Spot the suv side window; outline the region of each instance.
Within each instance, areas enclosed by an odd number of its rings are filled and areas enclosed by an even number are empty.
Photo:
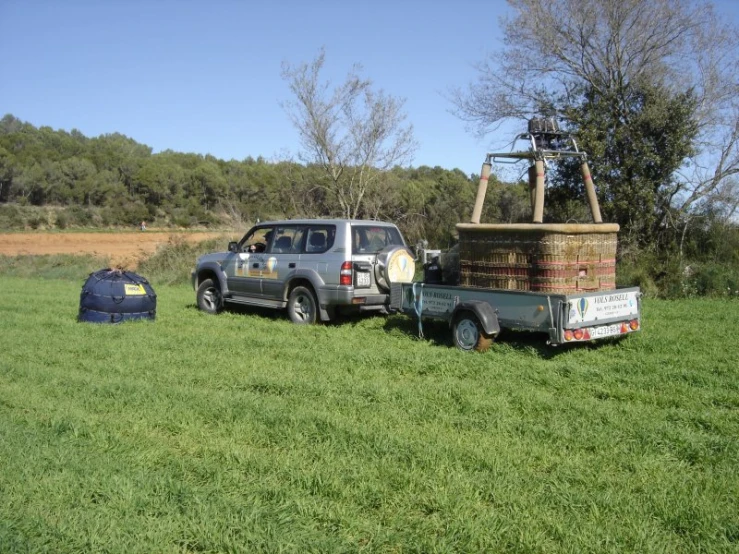
[[[274,231],[273,227],[262,227],[253,230],[253,231],[243,238],[239,245],[239,251],[256,253],[265,252],[269,247]]]
[[[305,249],[305,253],[323,253],[330,249],[333,245],[336,231],[335,226],[331,225],[326,226],[312,226],[307,229],[307,239]]]
[[[271,248],[267,251],[270,253],[299,253],[303,235],[303,229],[295,226],[285,226],[283,227],[276,227]]]

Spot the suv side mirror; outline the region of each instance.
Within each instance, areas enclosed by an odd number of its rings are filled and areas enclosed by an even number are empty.
[[[238,243],[234,241],[232,241],[228,243],[228,250],[229,252],[236,253],[238,250]]]

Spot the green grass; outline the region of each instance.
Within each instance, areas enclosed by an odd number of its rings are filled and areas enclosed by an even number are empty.
[[[545,336],[508,333],[486,354],[465,354],[449,347],[448,332],[442,325],[425,325],[426,342],[414,338],[415,324],[403,316],[351,319],[340,324],[298,327],[283,316],[243,310],[210,317],[196,310],[191,289],[152,282],[158,296],[157,321],[110,326],[75,322],[85,271],[77,279],[51,280],[3,275],[0,313],[0,552],[517,552],[548,553],[571,552],[739,552],[739,303],[708,300],[644,301],[644,331],[619,342],[555,349],[544,346]]]

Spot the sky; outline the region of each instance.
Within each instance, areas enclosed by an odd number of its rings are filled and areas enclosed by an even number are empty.
[[[474,65],[499,45],[498,16],[508,8],[503,0],[355,0],[270,1],[118,0],[0,0],[0,115],[9,114],[34,125],[66,130],[77,129],[89,137],[118,132],[160,151],[167,149],[211,155],[227,160],[261,156],[270,161],[294,157],[301,148],[297,132],[281,104],[293,98],[281,73],[283,61],[293,65],[312,61],[323,47],[327,59],[322,76],[335,85],[341,84],[354,64],[362,65],[361,75],[372,80],[374,89],[405,100],[404,111],[420,146],[409,165],[462,169],[466,174],[478,173],[491,140],[480,140],[465,130],[465,123],[450,113],[449,90],[473,82],[475,75]]]
[[[0,115],[11,114],[38,127],[80,131],[88,137],[119,132],[159,152],[167,149],[215,156],[225,160],[262,157],[270,161],[297,157],[300,147],[298,134],[281,104],[293,98],[281,73],[282,62],[296,65],[314,60],[323,47],[327,58],[322,76],[335,85],[341,84],[354,64],[362,65],[361,75],[374,81],[374,89],[405,100],[404,111],[420,146],[409,165],[459,169],[467,174],[478,173],[487,152],[505,149],[519,129],[511,128],[483,138],[476,137],[452,111],[449,90],[471,84],[477,75],[474,65],[502,48],[499,18],[509,10],[504,0],[210,0],[0,0]],[[739,0],[717,0],[718,10],[739,22]]]

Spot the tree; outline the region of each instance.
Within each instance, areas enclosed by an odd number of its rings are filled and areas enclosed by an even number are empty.
[[[695,119],[695,99],[691,93],[673,95],[663,88],[644,83],[639,87],[629,86],[621,114],[617,118],[613,113],[614,99],[590,90],[583,103],[566,111],[567,118],[579,131],[579,138],[597,160],[591,169],[593,177],[598,186],[600,206],[605,220],[619,223],[624,230],[622,241],[641,247],[669,242],[664,232],[675,213],[672,202],[681,185],[675,174],[692,152],[697,130]],[[573,199],[585,197],[578,162],[560,164],[550,181],[549,206],[563,220],[582,220],[583,214],[571,211]],[[584,202],[578,205],[584,210]]]
[[[331,89],[330,83],[321,81],[321,72],[324,66],[326,52],[322,50],[313,62],[294,66],[283,62],[282,75],[296,99],[282,104],[299,133],[303,149],[301,160],[309,165],[316,164],[322,167],[327,179],[327,192],[344,217],[353,218],[364,215],[366,195],[378,182],[383,172],[409,161],[416,147],[412,125],[404,125],[406,117],[402,111],[404,101],[372,89],[372,81],[358,77],[359,66],[354,66],[343,84]]]
[[[10,189],[13,179],[16,163],[14,157],[7,149],[0,145],[0,202],[6,202],[10,196]],[[4,122],[10,116],[7,116],[1,121]]]
[[[185,180],[185,173],[179,165],[158,154],[147,159],[137,173],[135,177],[137,191],[147,204],[159,207],[165,204],[170,207],[173,199],[181,192],[182,184]]]
[[[478,78],[466,91],[456,90],[453,97],[458,113],[485,135],[507,120],[523,119],[542,113],[569,120],[571,129],[586,134],[591,130],[580,126],[599,118],[607,136],[625,145],[627,139],[654,141],[653,154],[659,154],[658,141],[661,134],[682,143],[671,149],[669,161],[660,160],[654,168],[669,173],[661,176],[660,186],[644,185],[649,190],[623,200],[632,206],[631,220],[635,222],[644,194],[651,195],[649,206],[661,211],[654,216],[662,224],[680,226],[703,202],[733,202],[725,194],[739,169],[739,41],[736,29],[718,19],[710,3],[703,0],[510,0],[514,16],[505,22],[505,47],[478,65]],[[618,155],[635,155],[639,153],[606,148],[592,153],[594,167],[601,163],[615,167],[626,161]],[[624,187],[628,195],[637,194],[626,170],[611,182],[606,197]],[[648,112],[661,109],[669,116],[660,122]],[[582,140],[584,150],[600,147]]]
[[[185,189],[187,194],[191,199],[196,200],[199,205],[208,210],[216,206],[219,200],[226,196],[226,182],[217,164],[211,160],[204,160],[190,175],[190,182],[186,184]]]

